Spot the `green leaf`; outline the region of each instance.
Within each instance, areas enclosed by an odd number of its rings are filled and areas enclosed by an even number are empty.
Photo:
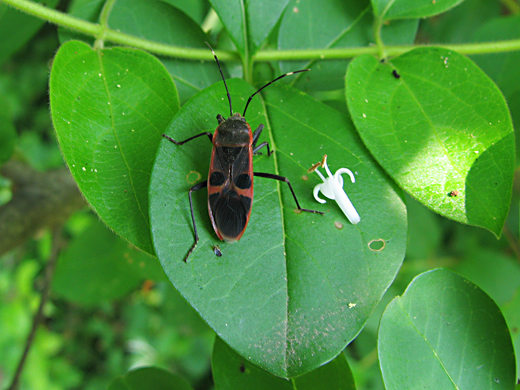
[[[157,148],[164,130],[179,107],[176,89],[166,70],[154,56],[134,49],[118,48],[95,51],[82,42],[71,41],[62,45],[54,61],[50,81],[51,109],[52,117],[63,154],[71,172],[84,196],[100,217],[116,232],[136,246],[149,253],[153,253],[149,227],[148,204],[148,189],[150,173]]]
[[[485,291],[498,305],[502,305],[512,299],[515,293],[520,287],[520,267],[515,259],[506,256],[499,252],[481,248],[477,251],[468,255],[463,261],[455,265],[454,270],[477,285]]]
[[[278,39],[278,47],[283,50],[300,49],[318,49],[341,48],[364,47],[374,43],[373,34],[373,16],[371,12],[369,0],[353,2],[346,7],[344,0],[323,0],[319,2],[309,1],[291,0],[281,21]],[[345,70],[350,60],[334,60],[314,61],[287,61],[281,62],[280,67],[282,74],[298,69],[311,68],[312,72],[296,75],[286,81],[305,91],[326,91],[344,88],[344,80]],[[383,27],[382,33],[385,43],[398,45],[403,44],[412,44],[417,30],[418,21],[396,21]]]
[[[381,165],[399,185],[426,206],[444,216],[463,223],[484,227],[499,236],[509,208],[515,157],[513,128],[504,98],[492,82],[473,62],[457,53],[437,48],[419,48],[411,51],[384,64],[371,56],[363,56],[354,60],[349,67],[346,78],[346,93],[348,106],[354,122],[365,144]]]
[[[8,59],[25,45],[38,31],[44,24],[44,20],[35,17],[19,11],[3,3],[0,3],[0,65]],[[57,5],[59,0],[34,0],[35,3],[44,3],[45,7],[53,8]]]
[[[501,14],[501,3],[487,0],[465,0],[464,2],[445,13],[433,18],[421,20],[421,35],[427,37],[429,43],[435,43],[443,44],[452,43],[466,43],[471,40],[476,30],[488,20],[492,18],[497,17]]]
[[[74,239],[64,252],[58,262],[53,280],[53,288],[56,293],[68,300],[86,305],[95,305],[103,302],[121,298],[136,288],[146,279],[160,280],[164,277],[156,258],[139,251],[107,229],[101,222],[96,221],[80,235]]]
[[[255,0],[251,1],[237,0],[210,0],[213,7],[225,27],[241,56],[245,58],[256,52],[258,48],[262,45],[280,18],[287,5],[289,0]]]
[[[6,108],[8,105],[7,99],[3,96],[0,96],[0,107],[3,107],[2,111],[0,111],[0,166],[9,159],[14,151],[17,139],[17,134],[16,130],[12,121],[12,117]]]
[[[218,15],[220,19],[242,58],[247,58],[249,55],[249,46],[247,28],[246,4],[244,0],[209,0],[213,8]]]
[[[428,209],[423,206],[412,198],[407,197],[406,201],[408,216],[408,235],[406,253],[406,259],[424,259],[433,258],[443,244],[442,239],[442,232],[438,216]],[[414,276],[418,273],[416,270]]]
[[[501,307],[503,313],[508,325],[512,338],[515,351],[515,355],[517,358],[517,362],[516,366],[517,374],[520,373],[520,359],[517,357],[520,356],[520,289],[517,289],[515,296],[511,300]]]
[[[240,241],[232,245],[220,242],[213,231],[208,215],[206,190],[193,193],[194,210],[200,242],[186,263],[182,261],[194,240],[187,191],[196,182],[207,178],[212,145],[204,136],[179,147],[165,140],[158,150],[150,188],[150,212],[156,252],[170,280],[216,332],[236,351],[275,375],[285,377],[304,374],[337,356],[359,331],[393,279],[402,261],[405,246],[406,216],[402,197],[367,153],[348,119],[336,111],[293,89],[274,85],[267,90],[265,108],[259,98],[252,99],[247,119],[254,130],[261,122],[266,125],[259,142],[269,141],[275,152],[270,158],[266,153],[254,159],[254,171],[274,173],[289,177],[302,208],[319,208],[327,214],[295,213],[295,202],[286,184],[263,178],[255,179],[255,198],[251,218],[246,232]],[[178,141],[217,127],[215,115],[230,112],[222,82],[195,95],[176,115],[167,133]],[[316,174],[308,175],[306,169],[325,155],[329,155],[329,166],[335,170],[346,166],[356,173],[356,184],[346,184],[346,190],[362,218],[358,226],[351,225],[334,201],[322,206],[313,200],[312,189],[320,181]],[[229,80],[228,85],[236,108],[242,106],[255,89],[241,80]],[[382,251],[374,251],[370,246],[373,239],[387,243]],[[217,243],[224,255],[218,258],[212,253]]]
[[[421,274],[413,280],[402,297],[396,297],[388,306],[381,320],[379,333],[378,352],[386,389],[409,389],[413,388],[430,389],[513,389],[516,382],[515,360],[511,338],[504,319],[498,307],[484,292],[475,285],[457,274],[443,269],[438,269]]]
[[[382,20],[419,18],[430,17],[444,12],[453,7],[461,3],[464,0],[371,0],[375,14],[379,16]]]
[[[274,390],[291,390],[295,389],[302,390],[328,389],[343,390],[356,390],[354,380],[345,356],[341,354],[330,362],[304,375],[297,377],[291,381],[274,376],[249,362],[226,345],[221,339],[217,337],[214,346],[212,360],[212,369],[216,390],[240,389],[257,390],[269,389]]]
[[[247,25],[250,42],[253,52],[262,45],[274,27],[281,17],[289,1],[290,0],[258,0],[254,1],[249,1],[246,3],[247,11]]]
[[[115,3],[109,17],[109,24],[112,28],[128,34],[153,41],[183,47],[208,49],[204,42],[209,39],[198,25],[181,11],[174,7],[160,0],[127,0]],[[182,60],[163,57],[161,61],[172,76],[178,89],[181,105],[196,93],[222,79],[213,60],[207,62]]]
[[[495,82],[502,92],[507,100],[516,93],[520,92],[520,68],[518,65],[520,62],[520,51],[505,53],[495,53],[491,54],[474,56],[475,63]],[[503,40],[511,40],[520,39],[520,15],[514,15],[514,16],[498,18],[492,20],[483,25],[474,36],[473,41],[478,42],[493,42]]]
[[[114,380],[107,389],[109,390],[192,390],[193,388],[182,378],[163,369],[155,367],[143,367],[128,372],[128,373],[121,377]]]
[[[190,17],[201,26],[209,10],[209,4],[207,0],[192,0],[188,1],[182,0],[160,0],[171,5],[181,10]]]

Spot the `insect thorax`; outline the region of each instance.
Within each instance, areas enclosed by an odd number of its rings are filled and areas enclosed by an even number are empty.
[[[240,114],[237,113],[225,120],[217,127],[216,136],[214,140],[214,145],[231,146],[246,146],[251,144],[252,140],[251,128]]]

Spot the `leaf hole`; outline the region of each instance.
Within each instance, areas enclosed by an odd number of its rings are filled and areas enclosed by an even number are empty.
[[[379,252],[383,250],[385,248],[386,244],[385,240],[381,239],[373,239],[375,240],[371,240],[368,244],[369,249],[372,251]]]
[[[199,172],[195,171],[190,171],[186,177],[187,181],[189,184],[193,184],[200,180],[201,179],[201,175]]]

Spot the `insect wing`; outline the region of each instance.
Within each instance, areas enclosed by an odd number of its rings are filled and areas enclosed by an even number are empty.
[[[253,195],[252,151],[251,147],[231,147],[215,146],[213,150],[208,181],[208,206],[210,218],[214,229],[220,239],[230,242],[238,241],[244,232],[250,217]]]

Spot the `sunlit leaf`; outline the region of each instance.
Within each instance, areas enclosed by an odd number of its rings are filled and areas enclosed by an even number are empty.
[[[399,185],[426,206],[446,217],[462,222],[486,228],[499,236],[509,208],[514,165],[514,138],[511,118],[502,94],[489,78],[467,58],[454,52],[438,48],[419,48],[384,63],[371,56],[359,57],[350,64],[346,78],[346,96],[352,118],[365,144],[381,165]]]

